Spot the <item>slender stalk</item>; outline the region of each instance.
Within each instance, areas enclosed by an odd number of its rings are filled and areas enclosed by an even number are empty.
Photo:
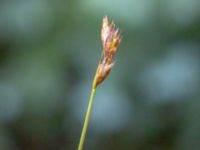
[[[85,119],[81,135],[79,144],[78,149],[79,150],[83,150],[84,143],[85,139],[88,126],[90,116],[92,108],[92,104],[93,104],[94,97],[96,90],[96,85],[95,87],[96,81],[95,77],[93,83],[93,84],[90,97],[88,106],[87,111],[85,118]]]

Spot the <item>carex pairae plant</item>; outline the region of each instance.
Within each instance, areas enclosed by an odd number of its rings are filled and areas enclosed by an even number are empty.
[[[119,30],[115,25],[113,21],[111,22],[109,22],[108,18],[106,15],[103,19],[102,27],[101,31],[102,51],[102,55],[99,62],[93,81],[91,92],[91,96],[90,97],[86,115],[82,131],[78,148],[78,150],[83,150],[83,147],[85,139],[89,121],[90,116],[95,93],[96,91],[97,86],[102,83],[109,74],[111,70],[115,63],[114,61],[113,63],[113,57],[116,55],[117,51],[117,50],[122,39],[122,38],[121,34]]]

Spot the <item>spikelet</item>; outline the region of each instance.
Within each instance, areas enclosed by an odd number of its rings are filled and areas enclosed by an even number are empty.
[[[117,50],[122,39],[121,33],[120,32],[118,28],[117,29],[113,21],[110,23],[107,16],[106,15],[103,19],[103,22],[101,32],[102,50],[103,55],[102,56],[99,62],[95,76],[95,81],[93,84],[93,88],[96,88],[99,84],[103,82],[104,80],[108,75],[110,71],[114,64],[113,59],[113,55],[114,57],[117,52]]]

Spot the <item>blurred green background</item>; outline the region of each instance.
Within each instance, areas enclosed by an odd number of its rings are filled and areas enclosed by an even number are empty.
[[[123,40],[116,58],[117,62],[108,78],[97,90],[85,146],[85,150],[200,150],[200,8],[200,0],[168,0],[164,1],[154,0],[60,0],[0,0],[0,150],[73,150],[77,149],[88,102],[92,81],[101,53],[100,33],[102,18],[106,15],[118,25],[123,33]]]

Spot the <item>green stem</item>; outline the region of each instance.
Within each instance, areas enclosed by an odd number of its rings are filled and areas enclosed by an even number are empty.
[[[96,81],[94,80],[92,89],[89,102],[86,115],[83,128],[82,131],[80,140],[78,148],[78,150],[83,150],[83,147],[85,139],[88,126],[90,116],[92,107],[92,104],[93,102],[96,89],[96,86],[95,88],[94,84]]]

